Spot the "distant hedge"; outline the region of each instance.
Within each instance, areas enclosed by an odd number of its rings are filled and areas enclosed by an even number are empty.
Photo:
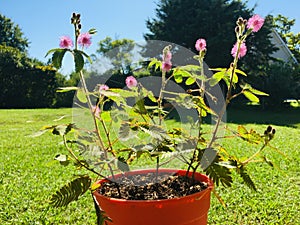
[[[36,108],[53,107],[58,104],[67,105],[67,103],[64,104],[58,103],[56,90],[59,85],[55,69],[50,66],[43,66],[33,62],[33,60],[28,58],[25,53],[19,51],[18,49],[2,45],[0,45],[0,108]]]

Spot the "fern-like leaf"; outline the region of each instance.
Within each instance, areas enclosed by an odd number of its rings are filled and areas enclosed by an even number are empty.
[[[88,176],[82,176],[75,179],[64,186],[54,194],[51,196],[50,200],[50,204],[54,206],[55,207],[61,207],[66,206],[73,201],[78,200],[78,198],[82,195],[89,189],[91,182],[91,178]]]
[[[217,155],[209,166],[204,170],[206,173],[213,181],[218,187],[220,183],[225,187],[231,187],[232,179],[231,173],[229,168],[219,163],[221,161],[221,157]],[[205,154],[203,154],[203,157],[205,157]]]
[[[255,191],[257,191],[256,187],[254,183],[251,178],[247,172],[245,167],[241,166],[237,168],[237,171],[247,186],[251,189]]]

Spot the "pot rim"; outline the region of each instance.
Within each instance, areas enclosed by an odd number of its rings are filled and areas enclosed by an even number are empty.
[[[150,204],[151,203],[155,204],[160,203],[169,202],[173,202],[192,199],[201,200],[201,198],[212,191],[214,187],[212,180],[206,175],[199,172],[194,172],[199,176],[200,176],[205,179],[203,180],[208,183],[208,187],[204,190],[185,196],[176,198],[168,199],[148,200],[130,200],[115,198],[108,197],[100,194],[97,190],[97,189],[91,194],[101,196],[101,198],[103,198],[109,201],[116,203],[141,203],[141,202]],[[186,170],[181,169],[167,168],[161,168],[160,167],[159,172],[182,173],[186,173]],[[145,173],[150,172],[154,172],[157,170],[155,169],[139,169],[137,170],[133,170],[126,173],[128,174],[132,173],[135,174],[139,172]],[[102,179],[97,181],[93,184],[98,184],[102,182],[105,182],[106,179]],[[192,170],[191,172],[190,170],[189,175],[192,174]],[[119,174],[114,175],[118,177]],[[202,195],[199,198],[198,195]]]

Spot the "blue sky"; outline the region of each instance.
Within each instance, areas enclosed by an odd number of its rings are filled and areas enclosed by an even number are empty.
[[[58,47],[59,37],[63,35],[73,36],[73,26],[69,23],[72,12],[81,13],[82,17],[83,32],[91,28],[97,29],[98,33],[93,38],[94,43],[87,53],[94,53],[97,47],[96,43],[108,36],[115,38],[127,38],[132,39],[138,42],[143,40],[143,34],[147,32],[145,20],[155,17],[156,0],[74,0],[47,0],[0,0],[0,13],[7,17],[12,19],[14,23],[19,25],[23,32],[30,42],[29,55],[42,61],[47,61],[44,57],[47,51],[52,48]],[[253,7],[257,2],[257,7],[255,12],[263,16],[270,14],[276,15],[281,14],[290,18],[296,19],[296,25],[293,29],[294,32],[300,32],[300,15],[299,11],[300,5],[300,0],[248,0],[248,6]],[[73,68],[66,68],[60,72],[67,73]]]

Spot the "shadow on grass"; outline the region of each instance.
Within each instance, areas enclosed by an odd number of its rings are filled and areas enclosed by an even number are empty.
[[[238,108],[230,107],[227,111],[227,123],[242,124],[263,124],[293,127],[294,128],[300,128],[300,107],[295,108],[291,107],[283,108],[277,108],[273,110],[263,110],[256,106],[247,106],[242,108]],[[179,120],[178,113],[174,111],[170,113],[169,118],[178,121],[184,122],[188,122],[188,119],[183,117],[184,113],[181,113],[181,116]],[[204,118],[204,123],[211,124],[210,116]]]
[[[254,106],[249,106],[243,109],[234,108],[230,108],[227,112],[227,123],[245,124],[249,123],[262,124],[268,124],[298,128],[300,128],[300,108],[294,108],[290,107],[284,108],[278,108],[271,110],[263,110],[258,107]]]

